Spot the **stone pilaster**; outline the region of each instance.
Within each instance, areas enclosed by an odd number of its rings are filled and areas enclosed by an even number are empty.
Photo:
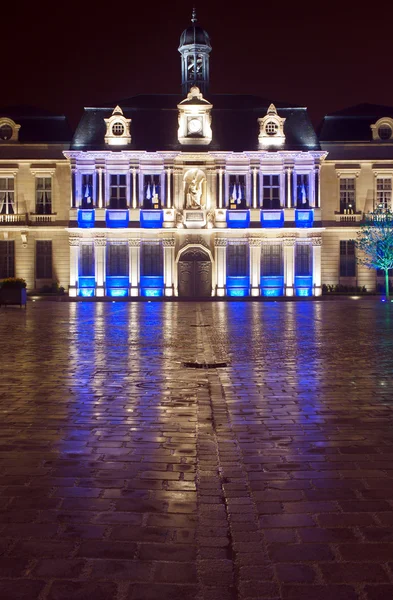
[[[283,239],[284,255],[284,278],[285,296],[294,296],[295,269],[295,249],[296,237],[288,237]]]
[[[94,237],[95,256],[95,267],[96,289],[96,297],[103,297],[105,294],[105,276],[106,278],[105,258],[106,240],[105,235],[98,235]]]
[[[129,278],[130,296],[136,297],[140,295],[140,238],[133,238],[128,240],[129,250]]]
[[[70,272],[69,295],[71,297],[76,297],[77,295],[79,272],[79,253],[80,237],[72,235],[69,237],[70,255]]]
[[[165,296],[170,297],[174,296],[175,254],[175,238],[164,238],[162,242],[164,253],[164,292]]]
[[[226,254],[227,238],[216,238],[214,242],[215,246],[215,256],[216,278],[216,295],[221,297],[226,295]]]
[[[322,237],[311,237],[313,253],[312,255],[313,267],[313,296],[322,296],[321,267],[321,257]]]
[[[250,254],[250,280],[251,296],[260,296],[260,288],[261,266],[261,250],[262,238],[249,238]]]

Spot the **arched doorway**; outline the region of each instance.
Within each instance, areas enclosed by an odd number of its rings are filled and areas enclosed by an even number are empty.
[[[178,293],[179,297],[187,297],[192,298],[197,297],[210,297],[212,292],[212,264],[208,253],[198,247],[193,247],[188,249],[182,254],[178,263]]]

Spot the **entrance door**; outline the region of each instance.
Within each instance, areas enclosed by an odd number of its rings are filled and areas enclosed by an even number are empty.
[[[179,297],[210,297],[212,288],[212,265],[208,254],[199,248],[193,248],[188,250],[182,255],[178,265],[178,287]]]

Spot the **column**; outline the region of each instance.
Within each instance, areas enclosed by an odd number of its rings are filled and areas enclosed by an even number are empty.
[[[171,191],[171,169],[167,167],[166,171],[167,177],[167,182],[166,201],[166,206],[169,210],[172,206]]]
[[[315,171],[315,181],[314,185],[315,195],[315,207],[318,208],[320,207],[320,166],[316,164]]]
[[[218,208],[222,209],[223,207],[223,170],[221,167],[219,170],[219,191]]]
[[[313,252],[312,257],[313,265],[313,296],[322,296],[321,269],[321,255],[322,237],[312,237],[312,248]]]
[[[136,297],[140,295],[140,238],[136,238],[128,240],[129,250],[129,277],[130,297]]]
[[[164,252],[164,295],[168,297],[174,296],[174,281],[175,259],[175,240],[172,238],[165,238],[162,240]]]
[[[255,210],[257,207],[257,174],[258,172],[256,168],[254,168],[253,171],[253,201],[252,205]]]
[[[132,170],[132,208],[135,209],[137,208],[137,181],[136,170],[134,167]]]
[[[98,169],[98,208],[103,208],[103,170],[100,166]]]
[[[75,209],[76,205],[76,181],[75,183],[76,177],[76,172],[75,168],[71,168],[71,188],[70,207]]]
[[[287,208],[291,208],[292,204],[292,188],[291,184],[292,180],[292,170],[289,166],[285,171],[286,173],[287,186],[286,193],[286,206]]]
[[[80,237],[74,236],[69,236],[70,256],[70,272],[69,295],[71,297],[76,297],[78,288],[79,268],[79,251]]]
[[[105,257],[106,239],[104,235],[94,237],[95,257],[95,265],[96,287],[96,296],[101,297],[105,296]]]
[[[291,179],[292,185],[292,190],[291,196],[292,200],[291,207],[295,208],[297,204],[296,191],[297,191],[296,180],[296,173],[294,168],[293,170]]]
[[[296,239],[294,238],[283,238],[284,256],[284,280],[285,296],[294,296],[295,270],[295,243]]]
[[[260,288],[261,266],[261,245],[262,241],[261,238],[250,238],[249,242],[250,248],[250,280],[251,296],[260,296]]]
[[[227,239],[223,238],[215,238],[215,256],[216,278],[216,296],[222,297],[226,295],[226,253]]]

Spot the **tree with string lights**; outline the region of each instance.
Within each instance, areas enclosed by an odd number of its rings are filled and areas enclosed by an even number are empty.
[[[386,298],[389,298],[389,270],[393,268],[393,213],[390,209],[386,209],[380,204],[377,209],[365,215],[364,223],[361,227],[356,242],[356,247],[362,252],[357,258],[358,263],[365,266],[370,269],[379,269],[384,271],[385,279],[385,288]]]

